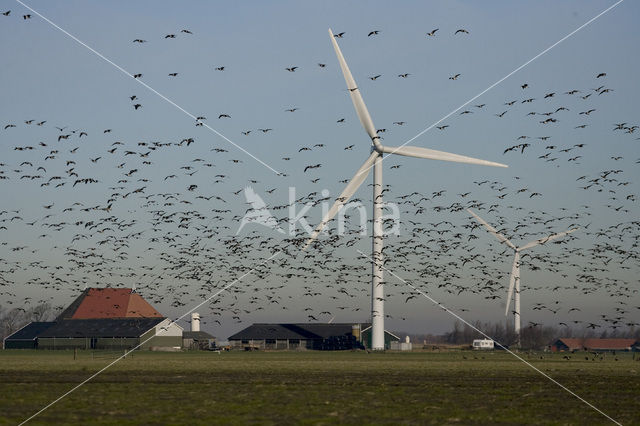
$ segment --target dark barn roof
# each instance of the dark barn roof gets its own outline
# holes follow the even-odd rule
[[[305,323],[275,324],[259,323],[254,324],[235,334],[229,337],[229,340],[252,340],[275,339],[298,339],[302,340],[325,339],[336,336],[351,335],[353,323]],[[361,324],[362,329],[369,324]]]
[[[183,331],[182,335],[183,339],[205,340],[215,339],[215,337],[206,332],[202,331]]]
[[[76,338],[91,337],[95,338],[108,337],[139,337],[143,334],[151,329],[164,320],[166,318],[127,318],[125,319],[79,319],[63,320],[56,323],[38,336],[42,338]]]
[[[7,341],[26,340],[35,340],[43,332],[56,323],[53,322],[31,322],[31,323],[20,329],[4,339]]]

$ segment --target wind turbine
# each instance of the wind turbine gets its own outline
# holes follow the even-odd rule
[[[513,249],[515,253],[512,268],[509,285],[505,312],[505,316],[508,316],[510,302],[515,288],[514,303],[514,331],[517,336],[519,345],[521,324],[520,323],[521,319],[520,310],[520,252],[527,249],[546,243],[564,236],[577,230],[580,228],[574,228],[560,233],[554,234],[528,243],[518,248],[502,234],[472,211],[467,209],[468,212],[502,243]]]
[[[344,76],[349,93],[360,121],[365,130],[371,139],[372,145],[371,154],[359,169],[313,232],[303,248],[304,251],[317,237],[327,224],[353,195],[367,177],[373,165],[374,171],[373,200],[372,284],[371,302],[372,306],[372,350],[384,350],[384,304],[383,267],[382,190],[383,186],[382,171],[382,162],[383,154],[394,154],[412,157],[500,167],[508,167],[502,164],[420,147],[406,146],[394,147],[382,145],[359,89],[350,71],[333,34],[329,28],[329,34]]]

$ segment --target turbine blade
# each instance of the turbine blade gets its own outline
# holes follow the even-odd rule
[[[341,68],[356,112],[362,125],[372,140],[378,138],[375,127],[356,83],[349,69],[331,29],[329,29],[329,34]]]
[[[310,244],[314,241],[330,220],[336,215],[339,210],[353,195],[367,177],[376,159],[380,155],[377,151],[373,151],[369,157],[359,169],[321,221],[303,247],[302,250],[306,250]]]
[[[387,146],[383,146],[383,152],[386,153],[428,159],[464,163],[506,168],[508,166],[504,164],[455,154],[420,147],[408,146],[393,147]]]
[[[481,218],[471,210],[467,209],[468,213],[475,217],[478,222],[479,222],[491,233],[501,242],[503,242],[511,248],[517,250],[516,246],[512,243],[504,236],[501,234],[493,227]]]
[[[514,258],[508,291],[505,315],[508,316],[510,303],[513,293],[516,280],[520,278],[519,267],[519,263],[520,257],[519,252],[516,251]]]
[[[523,246],[518,249],[520,251],[542,244],[544,244],[551,241],[564,236],[578,230],[580,228],[573,228],[573,229],[559,233],[543,238],[530,242]]]

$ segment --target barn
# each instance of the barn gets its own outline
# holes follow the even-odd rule
[[[279,324],[267,323],[256,323],[229,337],[229,343],[232,348],[259,349],[286,350],[354,349],[362,346],[353,334],[353,323],[283,323]]]
[[[114,350],[131,349],[138,347],[142,349],[149,349],[153,347],[181,347],[182,341],[182,329],[176,324],[167,318],[100,318],[96,319],[64,320],[55,323],[38,336],[38,349],[110,349]]]
[[[558,338],[551,346],[551,351],[556,352],[591,351],[626,351],[639,350],[636,348],[640,347],[640,342],[636,339],[610,338]]]
[[[215,337],[208,333],[203,331],[183,331],[182,336],[182,346],[184,349],[195,350],[208,350],[214,348],[216,344],[215,341]]]
[[[182,328],[174,322],[164,317],[138,294],[130,288],[87,288],[52,322],[31,323],[4,339],[3,344],[4,349],[32,348],[39,349],[131,349],[139,346],[143,349],[158,347],[182,347]]]
[[[233,348],[280,350],[339,350],[362,349],[370,346],[370,324],[336,323],[256,323],[229,337],[229,344]],[[400,340],[390,333],[385,332],[385,343],[388,350],[390,340]]]

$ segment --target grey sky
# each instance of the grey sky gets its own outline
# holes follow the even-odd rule
[[[0,168],[7,179],[0,180],[1,220],[0,270],[7,283],[0,288],[0,303],[20,305],[26,296],[65,304],[85,285],[119,285],[143,287],[165,315],[177,315],[200,300],[202,281],[210,276],[218,283],[250,268],[283,243],[280,235],[260,226],[248,227],[237,237],[248,249],[235,252],[230,241],[247,207],[241,191],[248,184],[272,207],[288,204],[288,187],[295,187],[299,197],[327,188],[334,198],[368,155],[369,142],[356,117],[326,30],[345,33],[339,42],[377,127],[386,129],[384,143],[400,145],[603,10],[614,2],[405,2],[400,6],[386,2],[233,2],[228,4],[133,2],[34,2],[29,5],[131,73],[143,73],[142,80],[280,172],[280,177],[131,79],[33,14],[14,2],[2,1],[0,20],[2,101],[0,107]],[[563,243],[537,251],[544,258],[522,268],[523,322],[543,320],[551,325],[567,319],[567,310],[576,303],[583,310],[577,320],[596,321],[623,302],[638,306],[638,261],[636,244],[638,211],[638,132],[613,131],[614,123],[638,124],[638,4],[626,1],[507,80],[448,119],[410,144],[508,163],[506,170],[392,157],[385,159],[386,200],[400,203],[402,194],[447,192],[418,206],[403,205],[401,236],[388,239],[389,269],[414,282],[420,282],[447,306],[469,309],[468,319],[501,320],[512,256],[481,228],[469,239],[471,220],[465,212],[436,208],[475,200],[484,204],[479,214],[520,243],[545,235],[546,224],[531,224],[533,215],[548,220],[553,233],[575,224],[584,228]],[[326,248],[335,255],[323,270],[321,252],[308,253],[264,271],[264,279],[242,281],[237,288],[246,294],[226,295],[214,306],[228,307],[202,327],[224,337],[248,322],[324,320],[367,321],[369,307],[368,264],[354,249],[370,250],[370,239],[364,236],[348,246],[349,237]],[[449,329],[452,319],[421,298],[404,303],[408,289],[389,277],[388,329],[437,332]],[[428,233],[412,235],[412,228],[430,229],[443,219],[452,223],[442,238],[466,243],[447,251]],[[460,259],[477,252],[494,275],[488,292],[479,272]],[[80,265],[70,248],[105,256],[104,265]],[[418,243],[438,252],[427,258],[420,248],[408,258],[392,256]],[[557,299],[563,309],[555,315],[531,309],[536,302],[551,306]],[[177,212],[172,222],[154,223],[154,211]],[[152,142],[176,143],[194,137],[195,143],[148,149]],[[370,186],[363,187],[356,195],[370,208]],[[432,262],[444,275],[429,275],[419,269]],[[603,271],[586,271],[596,281],[581,276],[595,261]],[[93,178],[100,182],[72,185],[79,178]],[[520,143],[531,144],[523,150],[502,151]],[[319,206],[309,217],[313,225],[320,219]],[[287,217],[287,209],[271,210],[277,218]],[[624,317],[631,322],[639,316],[636,308]],[[111,210],[80,210],[111,205]],[[351,267],[356,275],[339,277]],[[175,200],[157,194],[177,193]],[[306,165],[323,165],[303,173]],[[540,124],[550,116],[558,122]],[[559,258],[559,266],[544,262]]]

